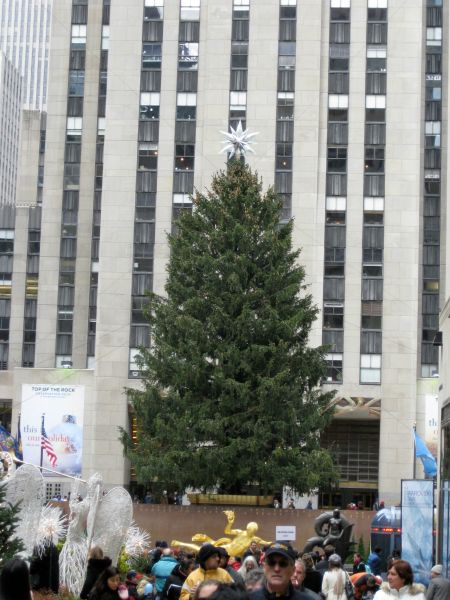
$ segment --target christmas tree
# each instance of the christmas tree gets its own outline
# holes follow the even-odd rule
[[[25,550],[21,540],[13,537],[18,521],[19,505],[13,506],[6,501],[6,491],[5,482],[0,479],[0,571],[5,563],[20,552]]]
[[[168,237],[171,251],[165,297],[150,294],[147,314],[151,329],[151,349],[142,350],[140,361],[143,389],[127,391],[137,416],[138,434],[136,443],[122,430],[122,442],[141,483],[158,483],[164,490],[183,490],[189,487],[205,490],[217,489],[229,493],[243,493],[250,485],[260,493],[274,493],[286,485],[300,493],[306,493],[330,481],[334,473],[331,456],[320,445],[320,433],[332,417],[327,408],[333,395],[322,393],[319,386],[325,372],[324,349],[309,347],[307,338],[318,313],[304,283],[304,270],[298,262],[299,251],[292,249],[292,222],[280,224],[281,202],[272,190],[263,193],[261,180],[242,160],[232,159],[225,170],[213,178],[210,191],[196,194],[193,199],[193,211],[183,213],[178,220],[176,233]]]

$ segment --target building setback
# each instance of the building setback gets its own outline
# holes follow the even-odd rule
[[[149,344],[149,331],[141,312],[147,288],[163,294],[169,251],[166,238],[179,211],[191,209],[190,193],[208,186],[214,172],[224,167],[220,131],[240,122],[258,134],[256,152],[247,161],[283,197],[283,219],[294,217],[294,245],[299,246],[311,291],[321,311],[311,336],[311,343],[329,345],[326,389],[336,389],[337,416],[323,437],[326,444],[334,444],[341,474],[339,489],[319,491],[319,506],[361,501],[369,509],[377,497],[389,504],[400,500],[400,479],[413,477],[413,424],[424,435],[427,406],[435,397],[438,356],[433,341],[438,325],[441,253],[441,120],[443,6],[439,0],[402,5],[388,0],[150,0],[60,0],[54,3],[42,204],[1,233],[15,229],[13,255],[20,246],[28,261],[16,275],[20,310],[0,345],[6,347],[0,381],[1,398],[13,401],[13,428],[21,408],[22,384],[74,383],[85,387],[83,476],[100,470],[108,484],[129,484],[129,474],[116,433],[118,426],[131,427],[124,387],[140,386],[135,358],[138,346]],[[14,285],[3,295],[16,306]]]

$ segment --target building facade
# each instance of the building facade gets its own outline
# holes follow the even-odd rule
[[[116,427],[131,425],[124,388],[141,385],[135,359],[139,346],[149,344],[149,329],[141,312],[147,288],[163,294],[169,251],[166,236],[180,210],[191,210],[190,193],[208,186],[214,172],[224,167],[220,131],[239,123],[259,133],[256,155],[247,160],[283,198],[283,219],[294,218],[294,245],[301,247],[309,288],[321,310],[310,339],[312,344],[328,344],[328,375],[323,387],[336,390],[336,417],[324,436],[324,443],[334,447],[341,473],[340,487],[318,493],[321,507],[360,501],[369,509],[377,497],[389,504],[400,500],[400,479],[413,477],[413,424],[420,434],[425,425],[426,402],[438,372],[438,349],[433,343],[437,329],[444,261],[440,215],[445,213],[441,177],[443,58],[443,33],[448,17],[445,0],[424,0],[400,5],[392,0],[61,0],[54,4],[44,164],[45,181],[38,205],[20,210],[4,229],[14,236],[12,286],[6,291],[3,371],[0,375],[2,398],[13,403],[13,425],[21,409],[22,384],[57,384],[63,380],[85,386],[84,475],[99,469],[109,484],[130,482]]]
[[[0,48],[6,55],[20,73],[23,79],[23,97],[24,107],[28,110],[45,110],[47,99],[47,90],[49,59],[49,44],[50,40],[52,0],[0,0]]]
[[[15,200],[20,138],[21,111],[21,102],[22,84],[20,75],[5,55],[0,52],[0,205],[13,204]]]

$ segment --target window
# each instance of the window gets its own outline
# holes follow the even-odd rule
[[[387,52],[386,47],[372,47],[368,46],[367,51],[367,72],[386,72],[386,60]]]
[[[377,384],[381,382],[381,355],[377,354],[361,354],[360,363],[360,383],[372,383]]]
[[[277,98],[277,118],[280,120],[292,120],[294,117],[294,93],[290,92],[279,92]]]
[[[365,147],[365,173],[384,173],[384,153],[385,155],[384,147]]]
[[[346,197],[330,196],[326,198],[326,210],[329,211],[345,211],[346,209]]]
[[[159,119],[160,101],[160,94],[155,92],[151,93],[145,92],[141,93],[140,102],[140,119],[144,120],[148,120]]]
[[[192,204],[192,197],[188,194],[179,193],[175,193],[174,195],[173,193],[173,204],[182,205],[187,205],[191,206]]]
[[[196,21],[194,20],[199,20],[200,16],[200,0],[181,0],[180,15],[180,20],[185,20],[189,21],[191,20]]]
[[[232,42],[231,53],[231,69],[247,69],[248,65],[248,41],[242,42]]]
[[[385,109],[386,107],[386,96],[384,95],[367,95],[366,98],[366,108],[369,109]]]
[[[198,66],[199,43],[193,42],[185,42],[180,44],[179,43],[178,66],[179,69],[190,70],[196,70]]]
[[[279,43],[278,68],[292,69],[295,67],[296,55],[296,45],[295,41],[283,41]]]
[[[333,8],[350,8],[351,4],[350,0],[330,0],[330,6]]]
[[[142,69],[161,69],[162,53],[162,47],[161,43],[143,43]]]
[[[350,49],[348,44],[330,44],[329,55],[329,71],[349,71],[349,53]]]
[[[347,148],[343,147],[329,147],[328,152],[327,169],[329,173],[345,173],[347,164]]]
[[[343,378],[342,375],[342,361],[343,355],[339,353],[330,353],[325,356],[326,361],[327,365],[327,370],[325,379],[325,383],[342,383]]]
[[[430,46],[440,46],[442,43],[442,28],[440,27],[427,27],[427,34],[426,32],[427,40],[427,45]]]
[[[190,120],[196,118],[196,102],[197,96],[193,93],[177,93],[177,111],[176,118],[183,120]]]
[[[67,135],[76,136],[81,136],[82,130],[83,119],[80,117],[68,117],[67,120]]]
[[[323,329],[343,329],[343,323],[344,307],[342,303],[325,303],[323,310]]]
[[[293,152],[292,144],[280,143],[276,143],[276,170],[292,170],[292,150]]]
[[[368,0],[368,8],[387,8],[387,0]]]
[[[70,70],[69,73],[69,96],[83,96],[84,92],[84,87],[85,73],[84,71]]]
[[[109,48],[109,43],[110,29],[109,25],[103,25],[102,28],[102,38],[101,49],[104,50],[108,50]]]
[[[328,104],[329,108],[334,109],[347,109],[348,107],[348,95],[338,95],[330,94],[329,96],[329,100]]]
[[[86,45],[86,39],[87,25],[72,25],[71,35],[71,39],[72,49],[81,48]]]
[[[157,165],[158,147],[156,144],[146,143],[140,143],[139,146],[138,162],[138,166],[139,170],[157,170]]]
[[[175,171],[188,170],[193,170],[194,166],[195,146],[192,144],[176,144],[175,149]]]
[[[144,21],[153,20],[159,20],[163,18],[163,10],[164,0],[145,0],[144,15]]]

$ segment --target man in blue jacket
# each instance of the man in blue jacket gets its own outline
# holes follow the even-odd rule
[[[161,558],[153,566],[151,572],[155,577],[156,598],[159,598],[161,594],[165,584],[166,580],[173,570],[178,563],[176,559],[172,556],[172,550],[169,548],[165,548],[162,552]]]

